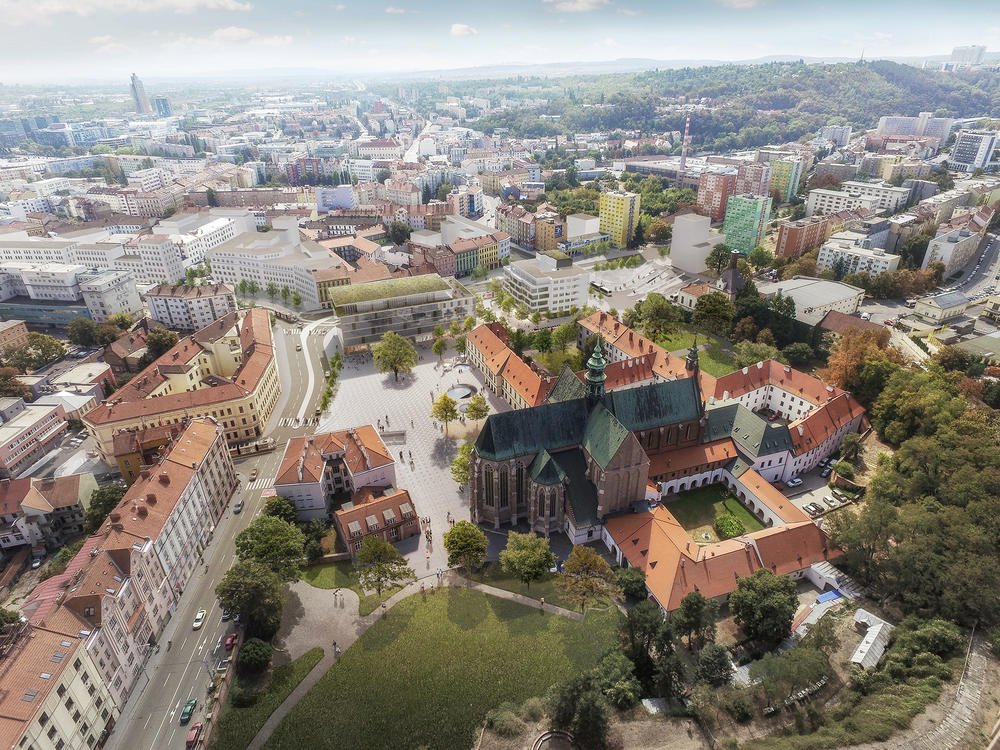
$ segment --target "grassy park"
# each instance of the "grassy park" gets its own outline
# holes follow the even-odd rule
[[[760,521],[736,499],[729,495],[722,485],[713,484],[684,492],[664,503],[664,507],[671,513],[694,540],[702,543],[717,542],[719,538],[714,528],[714,519],[729,512],[741,521],[747,532],[752,532],[764,528]]]
[[[380,603],[399,591],[401,587],[393,587],[383,590],[381,598],[375,593],[366,593],[359,583],[357,572],[350,562],[323,563],[310,566],[304,569],[302,575],[303,580],[316,588],[329,589],[350,589],[357,593],[360,599],[359,608],[359,614],[363,616],[368,615],[376,609]]]
[[[552,685],[594,666],[615,638],[617,612],[591,611],[583,623],[466,589],[448,588],[410,597],[396,605],[345,652],[339,661],[305,696],[280,724],[264,748],[328,748],[349,746],[355,750],[410,747],[447,748],[472,747],[486,712],[506,701],[520,703],[529,697],[542,695]]]

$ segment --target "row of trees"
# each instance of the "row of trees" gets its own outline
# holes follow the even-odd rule
[[[67,326],[67,339],[73,344],[86,348],[94,346],[105,346],[113,342],[132,326],[134,320],[132,316],[126,313],[120,313],[109,317],[106,323],[100,324],[87,317],[77,317],[71,320]]]

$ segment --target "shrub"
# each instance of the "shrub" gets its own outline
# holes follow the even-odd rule
[[[498,735],[505,737],[512,737],[517,736],[524,732],[526,727],[523,721],[508,708],[499,708],[491,711],[487,714],[486,723],[486,727]]]
[[[537,697],[533,697],[525,701],[521,709],[521,718],[525,721],[530,721],[534,722],[542,719],[545,713],[545,703],[543,699]]]
[[[645,583],[645,574],[642,569],[634,567],[622,568],[616,570],[616,575],[618,583],[626,596],[635,599],[645,599],[647,595],[647,591]]]
[[[854,478],[855,474],[853,466],[849,463],[845,461],[840,461],[833,466],[834,470],[839,475],[849,480]]]
[[[245,708],[253,705],[257,700],[259,696],[259,692],[255,690],[244,687],[238,683],[233,686],[230,695],[230,700],[233,706],[237,708]]]
[[[751,702],[745,695],[737,694],[731,698],[726,706],[726,708],[736,721],[743,723],[750,721],[753,717],[753,708]]]
[[[258,638],[250,638],[243,645],[239,653],[239,665],[242,670],[252,673],[258,673],[264,671],[269,664],[272,656],[273,649],[269,644]]]
[[[735,515],[727,513],[720,516],[715,520],[714,527],[720,538],[727,539],[744,534],[746,530],[743,524]]]

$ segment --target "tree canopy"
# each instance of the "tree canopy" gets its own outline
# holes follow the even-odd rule
[[[375,589],[380,598],[383,590],[389,587],[403,584],[416,578],[414,570],[408,566],[404,557],[391,544],[375,536],[366,536],[362,541],[360,549],[355,553],[359,569],[359,581],[365,589]]]
[[[729,605],[736,622],[749,637],[768,645],[775,645],[790,634],[793,620],[798,604],[796,588],[794,582],[784,576],[778,576],[766,569],[758,569],[751,576],[739,579],[736,590],[730,594]]]
[[[480,566],[485,558],[488,546],[488,541],[484,532],[477,526],[468,521],[463,520],[456,523],[444,534],[444,546],[448,553],[448,567],[462,567],[471,572]]]
[[[622,597],[622,592],[614,572],[606,560],[591,547],[576,544],[565,562],[562,576],[557,581],[557,585],[562,590],[565,599],[583,610],[589,602],[609,601],[619,601]]]
[[[513,576],[529,587],[531,582],[541,579],[556,563],[556,556],[549,548],[549,539],[531,534],[524,534],[511,531],[508,535],[507,545],[500,555],[501,566],[504,572]]]
[[[263,515],[253,520],[235,539],[236,556],[241,560],[255,560],[266,565],[284,581],[293,581],[298,579],[304,559],[304,547],[305,539],[302,531],[292,524],[276,516]]]
[[[409,374],[418,362],[418,355],[416,349],[407,339],[392,331],[387,331],[373,348],[373,358],[376,369],[380,372],[392,372],[397,382],[399,378],[399,373]]]

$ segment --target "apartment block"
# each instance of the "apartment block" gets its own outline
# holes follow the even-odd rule
[[[0,517],[4,523],[0,530],[0,546],[5,551],[25,546],[33,548],[41,546],[50,551],[54,551],[83,533],[84,514],[89,504],[91,494],[98,486],[92,473],[81,473],[49,478],[0,479]]]
[[[20,348],[26,346],[28,342],[28,331],[24,321],[18,320],[8,320],[0,322],[0,351],[10,348]]]
[[[601,193],[599,204],[600,232],[608,234],[614,247],[626,248],[631,243],[638,225],[641,195],[621,190],[614,190]]]
[[[57,443],[68,429],[62,407],[26,404],[22,398],[0,398],[0,477],[13,477],[29,468]]]
[[[843,191],[824,189],[814,189],[809,191],[806,204],[806,216],[809,217],[839,213],[838,212],[865,209],[873,211],[878,209],[878,199],[873,196],[864,196],[858,193],[852,193]]]
[[[712,222],[720,222],[724,219],[726,203],[729,197],[735,193],[738,176],[735,172],[727,173],[706,172],[700,175],[698,183],[696,208],[698,212],[709,217]]]
[[[771,169],[770,189],[780,191],[782,202],[789,202],[797,193],[803,173],[803,164],[800,159],[792,158],[771,160],[768,164]]]
[[[509,204],[501,203],[496,210],[496,227],[510,236],[512,242],[526,249],[534,248],[536,231],[534,214],[518,204]]]
[[[539,253],[535,259],[515,261],[504,268],[504,289],[520,303],[525,305],[530,312],[567,311],[573,308],[582,309],[588,302],[590,275],[588,271],[573,266],[571,258],[562,253]]]
[[[940,262],[945,264],[945,277],[963,268],[976,256],[982,238],[979,234],[964,228],[952,230],[934,237],[928,245],[921,268],[927,268],[931,263]]]
[[[948,162],[950,168],[966,172],[971,172],[977,169],[992,171],[996,170],[998,163],[995,153],[1000,143],[1000,132],[993,130],[959,130]]]
[[[860,244],[850,240],[838,238],[835,234],[831,239],[823,244],[818,255],[817,266],[819,270],[833,269],[841,277],[854,273],[867,273],[873,277],[885,272],[892,272],[898,269],[901,256],[888,254],[883,250],[869,246],[868,241],[863,240]]]
[[[731,196],[727,202],[723,228],[728,246],[744,254],[749,253],[759,244],[764,234],[766,223],[770,217],[772,198],[765,196],[746,194]]]
[[[796,258],[807,252],[820,246],[829,235],[833,224],[832,218],[825,216],[815,216],[805,219],[784,221],[779,224],[775,251],[775,255],[790,258]]]
[[[951,118],[935,117],[929,112],[921,112],[917,117],[901,116],[884,116],[880,118],[877,129],[878,135],[900,135],[925,136],[937,138],[942,143],[947,140],[955,121]]]
[[[771,167],[766,163],[748,163],[739,165],[737,169],[737,180],[732,194],[770,195]]]
[[[143,296],[147,303],[152,320],[168,328],[178,330],[198,330],[223,317],[237,310],[236,296],[232,289],[223,284],[200,284],[196,286],[159,285],[145,292]]]

